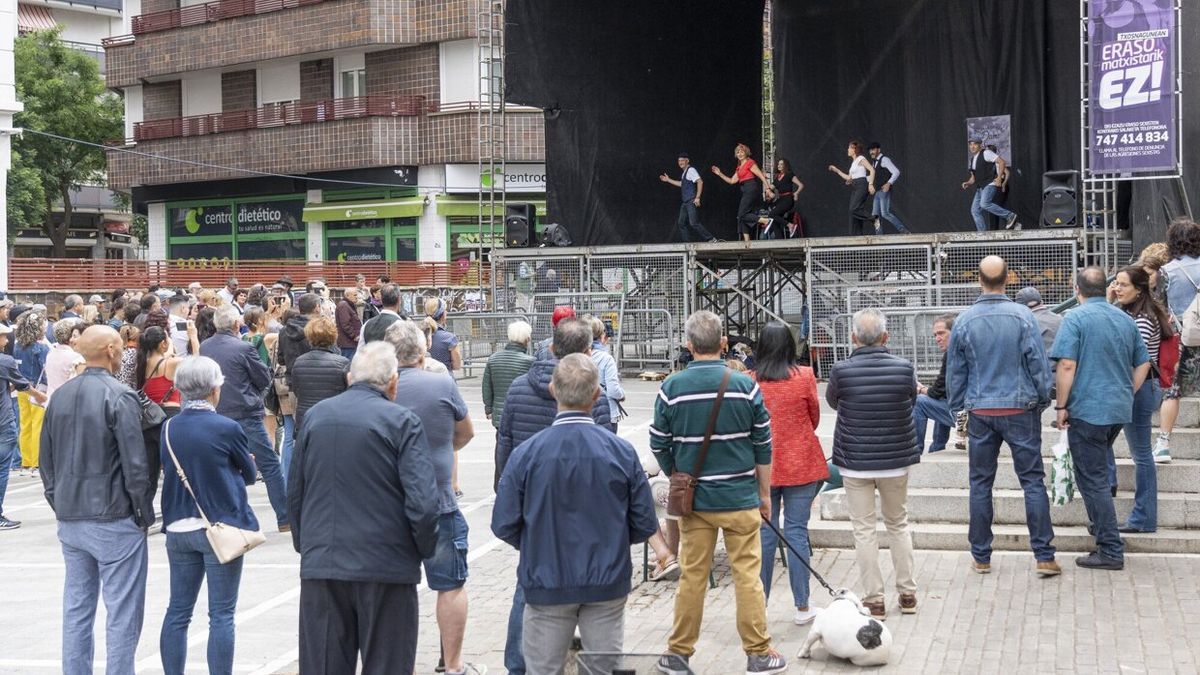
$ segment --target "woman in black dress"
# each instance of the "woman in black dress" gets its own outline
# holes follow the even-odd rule
[[[841,177],[847,185],[851,186],[851,193],[849,203],[849,236],[860,236],[873,227],[870,201],[867,196],[875,194],[875,170],[871,163],[862,153],[862,145],[860,141],[854,140],[848,144],[847,155],[852,161],[848,172],[843,172],[834,165],[829,165],[828,169]]]
[[[795,195],[804,189],[803,183],[794,175],[789,160],[781,158],[776,162],[776,171],[773,177],[773,184],[767,188],[767,196],[771,206],[769,215],[758,217],[758,223],[762,228],[761,239],[782,239],[793,238],[794,234],[790,229],[788,215],[795,210]]]
[[[749,147],[740,143],[734,148],[738,164],[732,176],[727,176],[716,166],[711,166],[711,171],[717,176],[730,185],[741,185],[741,195],[737,215],[738,232],[744,241],[750,241],[755,230],[758,217],[756,212],[762,200],[763,185],[768,182],[766,177],[751,155]]]

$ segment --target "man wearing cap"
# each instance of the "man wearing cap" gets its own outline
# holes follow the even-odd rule
[[[566,318],[575,318],[576,314],[571,306],[556,306],[551,317],[552,325],[552,329],[556,329],[561,321]],[[553,336],[539,342],[535,351],[535,360],[539,361],[553,359],[552,349]]]
[[[875,234],[881,234],[882,228],[882,221],[887,220],[901,235],[910,233],[900,219],[891,212],[891,196],[892,190],[901,173],[891,158],[884,155],[879,142],[871,142],[868,146],[868,150],[876,175],[876,183],[879,187],[874,194],[872,214],[875,219]]]
[[[968,164],[969,178],[960,185],[964,191],[975,185],[976,189],[970,211],[978,232],[985,232],[988,228],[983,215],[985,211],[1004,219],[1005,229],[1021,228],[1017,223],[1017,214],[993,202],[995,196],[1002,185],[1006,164],[1005,160],[996,153],[983,147],[981,139],[974,138],[969,141],[970,158]]]
[[[678,154],[677,162],[682,174],[678,180],[670,178],[664,171],[659,177],[660,181],[681,188],[681,203],[677,219],[677,225],[682,242],[712,242],[716,240],[701,222],[698,215],[703,189],[703,181],[696,169],[690,165],[688,153],[682,152]]]
[[[88,303],[96,307],[97,313],[97,322],[100,322],[103,315],[104,298],[100,295],[94,294],[89,297]]]
[[[1017,303],[1028,307],[1034,314],[1047,354],[1053,344],[1063,320],[1062,315],[1054,313],[1049,306],[1043,304],[1039,291],[1033,287],[1026,287],[1017,292],[1015,299]],[[1055,360],[1051,362],[1052,368],[1058,364]]]
[[[15,412],[16,406],[4,400],[0,400],[0,531],[19,528],[22,523],[6,518],[3,514],[3,501],[10,473],[9,468],[14,462],[14,458],[19,456],[19,450]],[[0,381],[6,393],[10,388],[20,391],[26,391],[35,401],[44,406],[46,401],[46,395],[32,387],[27,379],[20,373],[17,363],[13,357],[7,353],[0,353]],[[13,329],[6,323],[0,321],[0,349],[9,350]],[[6,314],[11,301],[7,299],[0,302]]]

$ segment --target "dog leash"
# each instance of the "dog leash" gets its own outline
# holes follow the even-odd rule
[[[760,513],[762,519],[785,545],[808,570],[816,579],[829,593],[832,596],[836,595],[835,591],[825,580],[820,574],[815,571],[812,567],[788,540],[784,536],[778,527]]]

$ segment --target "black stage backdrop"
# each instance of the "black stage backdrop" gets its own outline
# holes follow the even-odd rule
[[[662,171],[678,179],[677,153],[687,151],[705,182],[702,220],[717,237],[734,239],[738,190],[710,174],[709,167],[716,163],[728,174],[734,166],[733,148],[744,141],[759,157],[761,130],[762,3],[745,0],[691,0],[680,2],[599,2],[580,0],[509,0],[507,7],[506,95],[509,101],[546,109],[546,151],[548,182],[548,220],[564,224],[577,245],[657,243],[679,240],[675,225],[680,191],[657,180]]]
[[[1036,223],[1040,210],[1041,177],[1044,170],[1078,168],[1078,93],[1079,89],[1078,4],[1061,0],[907,0],[850,0],[828,1],[774,0],[773,24],[776,77],[777,156],[789,158],[806,187],[800,198],[808,236],[843,235],[847,230],[848,189],[826,166],[834,164],[844,171],[850,163],[844,152],[849,140],[878,141],[903,172],[893,196],[893,210],[916,232],[974,230],[969,208],[974,189],[962,191],[959,184],[967,178],[966,118],[1011,114],[1014,157],[1008,204],[1028,227]]]

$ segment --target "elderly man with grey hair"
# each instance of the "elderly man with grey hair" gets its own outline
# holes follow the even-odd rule
[[[747,674],[779,673],[787,669],[786,659],[772,648],[767,625],[765,597],[760,577],[762,556],[760,529],[763,518],[771,518],[770,481],[772,454],[770,417],[757,384],[747,375],[730,371],[721,356],[728,344],[721,318],[709,311],[694,312],[685,323],[686,344],[695,357],[685,370],[664,381],[655,403],[649,443],[662,470],[669,476],[679,470],[699,479],[695,489],[693,513],[680,517],[681,541],[679,559],[681,574],[674,609],[674,621],[666,652],[658,662],[658,670],[667,675],[685,675],[699,637],[709,574],[719,532],[723,536],[735,584],[736,624],[747,659]]]
[[[395,402],[399,377],[395,348],[387,341],[364,344],[351,363],[349,389],[314,406],[305,416],[297,437],[291,468],[288,501],[294,546],[301,556],[299,628],[301,672],[353,675],[361,655],[363,673],[413,673],[419,620],[417,589],[422,561],[438,553],[439,496],[426,433],[417,413]]]
[[[342,355],[348,359],[352,359],[357,349],[362,326],[362,320],[358,311],[359,291],[356,287],[349,287],[344,290],[343,298],[338,302],[334,315],[337,331],[337,345]]]
[[[562,673],[569,644],[578,625],[585,651],[615,653],[622,652],[624,608],[630,589],[631,568],[629,546],[646,541],[659,528],[649,487],[634,447],[595,422],[590,411],[600,395],[599,373],[587,355],[575,353],[558,360],[550,386],[557,401],[558,413],[552,425],[519,446],[513,454],[499,484],[491,525],[494,534],[520,551],[518,577],[526,599],[523,621],[523,652],[528,672],[542,674]]]
[[[200,355],[208,357],[217,363],[224,376],[220,399],[216,407],[218,413],[238,422],[245,432],[251,453],[266,485],[269,499],[281,533],[290,530],[286,509],[286,490],[278,456],[264,426],[264,409],[262,393],[271,382],[270,373],[253,345],[236,336],[242,318],[234,307],[224,305],[216,310],[214,317],[215,334],[200,344]]]
[[[907,522],[908,467],[919,462],[921,453],[913,420],[913,408],[917,395],[917,381],[912,363],[889,353],[886,345],[888,337],[886,317],[874,308],[859,311],[853,316],[852,341],[855,348],[849,358],[832,366],[826,393],[827,402],[837,411],[832,462],[841,471],[855,539],[856,555],[863,601],[874,619],[885,620],[884,584],[878,561],[876,498],[878,492],[884,523],[891,537],[890,549],[895,571],[900,612],[908,614],[917,613],[916,585],[913,575],[912,541]]]
[[[424,560],[425,576],[429,588],[438,593],[436,611],[446,674],[485,673],[486,669],[462,661],[462,646],[468,611],[468,599],[464,588],[468,574],[468,524],[459,508],[453,480],[457,452],[473,438],[474,432],[468,409],[453,378],[446,374],[430,372],[423,369],[426,357],[425,333],[412,321],[400,320],[388,327],[385,340],[395,348],[399,369],[395,400],[415,413],[421,421],[431,453],[438,494],[438,541],[435,556]]]

